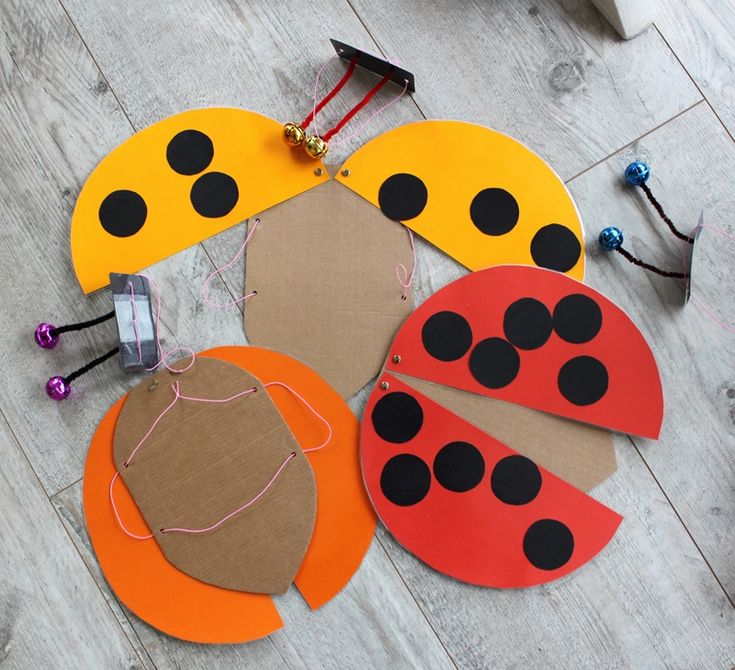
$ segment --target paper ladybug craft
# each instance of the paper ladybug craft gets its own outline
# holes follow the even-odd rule
[[[313,105],[304,104],[308,115],[299,123],[280,123],[243,109],[199,109],[175,115],[139,132],[105,157],[81,190],[72,221],[72,255],[75,272],[85,293],[104,287],[109,271],[131,273],[249,218],[245,271],[245,295],[235,302],[244,302],[245,331],[250,342],[292,354],[318,371],[346,399],[377,374],[393,334],[412,309],[411,285],[416,263],[411,230],[417,232],[472,270],[507,262],[547,267],[581,279],[584,269],[583,237],[578,213],[563,183],[539,157],[513,139],[485,127],[454,121],[423,121],[396,128],[367,143],[338,168],[324,166],[322,159],[341,139],[344,126],[385,87],[396,90],[390,104],[415,87],[410,73],[383,59],[336,42],[337,61],[346,68],[334,87]],[[377,81],[339,121],[328,104],[346,88],[357,68],[372,72]],[[208,301],[208,283],[202,293]]]
[[[611,540],[622,518],[585,492],[616,470],[610,431],[619,431],[656,439],[664,416],[662,390],[656,362],[640,331],[623,311],[597,291],[559,272],[523,266],[498,266],[473,273],[446,286],[418,308],[399,330],[366,408],[362,426],[360,454],[365,485],[380,519],[401,544],[429,565],[460,580],[491,587],[527,587],[560,578],[587,563]]]
[[[196,642],[215,643],[243,642],[266,636],[282,626],[274,598],[294,583],[313,610],[332,599],[352,577],[369,546],[377,522],[362,485],[357,450],[358,422],[343,400],[318,374],[291,357],[265,349],[233,346],[208,350],[170,370],[162,370],[133,389],[109,410],[92,439],[86,462],[83,483],[83,502],[88,532],[104,575],[119,599],[140,618],[169,635]]]

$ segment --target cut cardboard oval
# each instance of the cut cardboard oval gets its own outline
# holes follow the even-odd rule
[[[663,419],[663,397],[660,377],[654,356],[641,332],[624,311],[596,290],[560,273],[521,265],[490,267],[453,281],[422,304],[404,323],[391,346],[385,369],[613,430],[657,439]]]
[[[313,530],[316,511],[316,490],[313,472],[299,445],[259,380],[238,366],[212,358],[199,357],[192,368],[177,375],[167,371],[156,373],[154,381],[145,380],[129,393],[116,424],[113,449],[116,466],[165,556],[175,567],[204,582],[225,588],[255,593],[284,593],[300,567]],[[198,532],[216,524],[253,499],[254,503],[210,531]],[[170,406],[175,397],[171,384],[178,383],[182,398]],[[249,389],[256,389],[253,393],[224,401]],[[168,531],[175,528],[197,530],[193,532]],[[199,402],[185,398],[209,399],[215,402]]]
[[[277,204],[326,180],[326,176],[314,171],[321,163],[310,158],[302,151],[295,151],[283,144],[281,123],[256,113],[237,108],[210,108],[185,111],[162,120],[138,132],[107,155],[95,169],[84,184],[73,213],[71,231],[71,247],[73,267],[83,291],[88,293],[107,285],[109,272],[134,273],[224,230],[257,212]]]
[[[319,372],[345,399],[354,394],[379,372],[391,339],[412,308],[411,291],[403,300],[403,289],[397,278],[396,269],[400,263],[410,272],[413,259],[407,231],[399,224],[386,218],[379,210],[339,183],[330,180],[261,214],[261,220],[249,245],[245,266],[245,291],[258,291],[243,311],[246,333],[251,344],[271,347],[295,356]]]
[[[529,587],[563,577],[588,562],[610,541],[621,521],[621,516],[433,401],[389,373],[383,374],[369,399],[362,426],[360,451],[364,478],[373,505],[389,531],[407,549],[434,568],[457,579],[484,586],[503,588]]]
[[[584,277],[584,238],[578,211],[563,182],[541,158],[519,142],[487,127],[458,121],[432,120],[409,123],[379,135],[347,159],[337,179],[382,210],[388,218],[401,221],[472,271],[498,264],[518,263],[561,271],[579,279]]]
[[[92,545],[105,577],[121,602],[143,620],[167,634],[193,642],[216,643],[238,643],[260,638],[280,628],[282,622],[270,596],[223,589],[204,583],[180,571],[167,560],[155,540],[142,541],[131,538],[120,529],[109,501],[109,485],[116,470],[112,452],[114,427],[123,405],[122,398],[107,413],[93,436],[85,465],[83,484],[83,503],[86,523]],[[358,455],[358,423],[349,408],[334,390],[314,371],[289,356],[257,347],[230,346],[213,349],[198,354],[198,358],[211,357],[227,361],[248,370],[266,384],[273,381],[284,383],[302,396],[332,427],[332,437],[324,449],[307,454],[317,481],[317,515],[311,542],[295,580],[295,584],[313,610],[338,594],[357,569],[370,544],[375,528],[376,518],[363,486]],[[325,428],[298,398],[281,386],[271,386],[266,389],[303,449],[310,449],[325,439]],[[131,532],[144,537],[150,532],[124,482],[119,480],[115,485],[115,499],[119,513]]]

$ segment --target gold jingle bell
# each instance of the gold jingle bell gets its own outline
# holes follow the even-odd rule
[[[312,135],[307,138],[304,144],[304,148],[306,152],[311,158],[318,159],[323,158],[328,152],[328,143],[318,136]]]
[[[305,137],[305,132],[300,125],[291,122],[285,124],[283,128],[282,139],[288,145],[294,147],[300,146],[304,143]]]

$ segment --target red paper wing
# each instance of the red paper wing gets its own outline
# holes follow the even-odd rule
[[[432,567],[448,575],[474,584],[504,588],[525,587],[548,582],[572,572],[594,557],[608,543],[622,520],[621,516],[422,395],[390,374],[384,374],[370,397],[363,420],[360,449],[363,474],[371,500],[381,520],[401,544]]]
[[[430,297],[405,321],[390,349],[386,369],[623,432],[657,439],[663,418],[663,396],[658,369],[651,350],[638,328],[620,308],[595,290],[558,272],[522,266],[496,266],[462,277]]]

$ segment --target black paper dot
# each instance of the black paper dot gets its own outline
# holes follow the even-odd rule
[[[500,501],[510,505],[525,505],[535,499],[541,489],[542,477],[539,469],[533,461],[521,455],[512,455],[499,460],[491,474],[491,487],[494,494]]]
[[[579,241],[569,229],[559,224],[550,224],[541,228],[532,239],[530,251],[533,259],[537,266],[562,272],[566,272],[576,265],[581,255],[581,246]]]
[[[420,458],[411,454],[401,454],[391,458],[385,465],[381,473],[380,486],[384,496],[391,502],[400,506],[409,506],[420,502],[428,493],[431,482],[431,474],[428,465]]]
[[[398,444],[407,442],[417,435],[423,425],[423,412],[421,406],[415,398],[405,392],[392,392],[382,397],[375,405],[372,412],[372,420],[375,431],[385,441]]]
[[[105,231],[116,237],[129,237],[136,234],[143,226],[147,217],[147,207],[143,198],[136,192],[129,190],[117,190],[107,195],[99,207],[99,220]]]
[[[542,346],[550,337],[552,330],[552,319],[548,308],[541,302],[532,298],[522,298],[512,303],[505,312],[503,325],[506,338],[515,346],[524,350],[531,350]]]
[[[488,388],[495,389],[505,387],[514,380],[518,373],[520,365],[520,357],[515,348],[508,342],[500,338],[488,338],[478,343],[472,351],[469,361],[470,372],[478,383]]]
[[[598,359],[588,356],[580,356],[571,359],[565,363],[559,371],[558,382],[560,393],[570,402],[579,406],[590,405],[600,400],[605,394],[608,388],[609,378],[605,367]]]
[[[484,234],[494,236],[504,235],[514,229],[519,217],[519,207],[515,198],[506,190],[499,188],[488,188],[479,192],[474,198],[470,207],[470,217],[476,227]]]
[[[589,342],[599,333],[602,323],[602,312],[598,304],[590,297],[580,294],[572,294],[559,301],[554,310],[553,317],[553,327],[558,336],[568,342],[576,344]]]
[[[192,187],[190,196],[193,207],[200,215],[209,218],[218,218],[226,215],[234,208],[238,200],[239,194],[238,188],[234,179],[226,174],[218,172],[209,172],[198,178]]]
[[[472,330],[466,319],[457,313],[450,311],[442,311],[434,314],[426,321],[422,329],[422,340],[424,348],[432,357],[445,362],[457,360],[466,354],[472,343]]]
[[[212,160],[214,153],[214,149],[211,139],[205,134],[199,131],[191,129],[182,131],[173,137],[167,146],[166,157],[171,168],[176,172],[183,175],[192,175],[200,173],[208,167]]]
[[[466,492],[477,486],[483,478],[485,470],[485,463],[482,455],[476,447],[466,442],[459,441],[446,444],[436,455],[433,466],[434,476],[443,487],[454,492]]]
[[[378,197],[380,208],[387,218],[398,221],[403,221],[415,218],[421,213],[426,205],[428,196],[427,188],[421,179],[411,174],[399,173],[387,178],[380,187]]]
[[[552,519],[542,519],[532,524],[526,532],[523,542],[523,550],[526,557],[532,565],[541,570],[555,570],[566,564],[571,557],[574,549],[574,538],[567,525]]]

